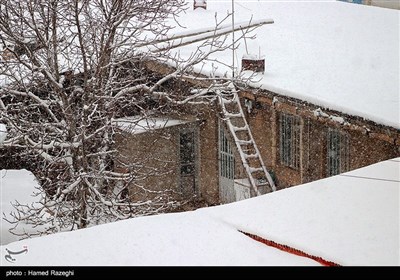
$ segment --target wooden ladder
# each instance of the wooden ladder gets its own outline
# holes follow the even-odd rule
[[[231,82],[228,87],[221,87],[216,90],[218,100],[222,109],[223,118],[226,123],[229,130],[234,139],[237,148],[242,162],[251,186],[256,196],[267,193],[272,191],[276,191],[276,187],[269,173],[266,168],[245,117],[243,111],[237,91],[233,84]]]

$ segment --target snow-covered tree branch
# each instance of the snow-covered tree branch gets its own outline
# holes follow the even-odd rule
[[[169,200],[168,191],[159,193],[155,200],[131,202],[126,192],[128,185],[135,184],[136,178],[155,175],[156,171],[145,171],[141,162],[123,163],[126,173],[115,172],[118,151],[114,148],[114,140],[117,133],[113,120],[122,117],[135,115],[150,116],[149,111],[155,112],[159,109],[157,98],[164,97],[166,101],[175,104],[183,104],[193,102],[206,95],[206,91],[188,91],[182,95],[171,94],[173,90],[164,85],[173,80],[178,80],[183,77],[197,79],[192,68],[208,58],[210,54],[232,47],[225,39],[229,31],[225,25],[217,22],[215,30],[208,30],[204,35],[168,37],[170,30],[177,25],[174,21],[187,8],[184,0],[145,0],[129,1],[113,0],[109,1],[95,0],[32,0],[22,1],[0,0],[0,42],[5,48],[0,66],[0,123],[7,125],[8,137],[3,143],[5,148],[16,149],[27,160],[35,159],[34,173],[41,185],[40,193],[41,203],[34,205],[17,205],[13,222],[25,221],[35,224],[50,224],[45,233],[69,229],[82,228],[98,223],[164,211],[174,206],[174,202]],[[190,57],[184,59],[170,50],[193,42],[201,42]],[[145,65],[152,60],[174,68],[166,75],[152,71]],[[237,27],[244,37],[261,22]],[[145,188],[137,184],[137,188]]]

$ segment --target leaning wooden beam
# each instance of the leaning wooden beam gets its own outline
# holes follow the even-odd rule
[[[207,30],[200,32],[196,32],[192,34],[188,34],[180,35],[169,38],[158,44],[154,45],[149,49],[154,52],[160,52],[175,48],[181,47],[187,45],[212,38],[228,34],[234,31],[240,31],[261,26],[267,24],[272,24],[275,22],[271,19],[264,19],[255,21],[247,22],[243,22],[235,24],[233,29],[231,25],[226,25],[215,28],[212,30]]]
[[[175,35],[154,41],[150,42],[152,43],[146,42],[138,45],[137,47],[142,47],[150,45],[155,45],[163,43],[174,40],[176,40],[199,35],[212,32],[216,32],[218,30],[225,29],[229,28],[232,29],[232,24],[220,24],[222,25],[218,25],[215,27],[203,28],[187,32],[183,32]],[[271,19],[265,19],[263,20],[246,22],[242,22],[235,25],[237,26],[244,25],[249,25],[249,23],[257,25],[257,21],[260,26],[260,22],[265,22],[262,24],[271,24],[275,22]],[[235,31],[241,30],[238,28]],[[247,26],[247,28],[251,27],[252,26]]]

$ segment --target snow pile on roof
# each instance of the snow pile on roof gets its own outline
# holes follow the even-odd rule
[[[9,213],[16,211],[12,205],[17,199],[20,204],[31,204],[39,201],[40,197],[36,196],[38,185],[36,179],[32,173],[26,170],[4,170],[4,169],[0,171],[0,191],[1,195],[0,206],[0,215],[2,216],[0,224],[1,228],[0,232],[1,236],[1,240],[0,244],[2,245],[19,240],[18,236],[12,234],[7,230],[13,225],[11,225],[3,219],[3,212],[10,219]],[[24,225],[18,230],[29,232],[35,232],[37,229],[32,229],[32,225]]]
[[[185,120],[176,119],[165,117],[159,117],[143,118],[143,116],[135,116],[133,117],[129,117],[117,119],[113,120],[114,125],[124,131],[134,134],[139,134],[150,131],[183,124],[190,122]]]
[[[26,245],[29,253],[15,256],[15,265],[182,265],[319,265],[315,261],[272,248],[256,241],[239,232],[241,230],[289,246],[342,265],[399,265],[399,207],[400,157],[337,176],[262,196],[226,205],[200,209],[196,211],[139,218],[98,226],[92,228],[16,242],[0,248],[4,257],[6,250],[19,251]]]
[[[265,73],[256,76],[252,85],[284,95],[307,101],[317,105],[366,118],[381,124],[400,128],[399,104],[399,94],[400,90],[399,41],[400,27],[399,23],[400,11],[361,5],[351,5],[338,1],[235,1],[235,21],[239,22],[269,18],[273,19],[275,23],[262,26],[254,32],[258,37],[254,40],[241,41],[235,56],[236,60],[235,65],[239,65],[243,55],[265,55]],[[223,19],[231,9],[231,1],[216,1],[209,0],[206,10],[200,9],[190,10],[180,18],[180,22],[188,29],[181,31],[178,27],[172,30],[175,35],[197,30],[201,26],[205,28],[215,25],[215,12],[219,20]],[[232,65],[232,53],[228,50],[212,56],[210,60],[203,65],[198,65],[197,70],[210,75],[216,65],[214,58],[226,64],[218,66],[217,75],[230,75],[231,72],[226,65]],[[180,48],[180,54],[184,57],[189,56],[198,44],[193,44]],[[238,31],[236,37],[242,34]]]
[[[5,139],[7,135],[7,130],[5,125],[1,123],[0,124],[0,145],[2,144]]]

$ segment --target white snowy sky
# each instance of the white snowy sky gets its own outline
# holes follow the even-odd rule
[[[346,3],[338,1],[267,1],[235,1],[235,22],[243,22],[253,17],[253,20],[269,18],[274,19],[274,24],[265,25],[257,30],[257,39],[246,41],[249,54],[264,55],[266,60],[266,72],[258,76],[253,85],[281,94],[297,98],[346,113],[359,116],[400,129],[399,104],[400,92],[399,80],[400,74],[399,57],[400,11],[369,6]],[[220,21],[231,9],[231,1],[208,0],[208,11],[202,9],[190,10],[179,20],[187,29],[176,28],[173,32],[177,34],[212,26],[215,22],[215,13]],[[212,57],[231,66],[232,56],[230,50]],[[240,64],[240,59],[247,52],[243,41],[236,54],[236,65]],[[189,45],[180,50],[182,57],[188,56],[196,45]],[[196,68],[206,74],[211,72],[211,62]],[[219,74],[230,73],[227,67],[219,65]]]
[[[194,211],[138,218],[97,226],[91,228],[10,243],[0,247],[2,265],[13,265],[5,261],[6,250],[18,251],[27,246],[28,253],[15,256],[15,265],[29,266],[44,265],[102,265],[252,265],[319,265],[316,261],[286,253],[257,242],[238,232],[238,229],[302,250],[308,254],[315,255],[342,265],[400,265],[399,226],[399,207],[400,157],[337,176],[238,202],[221,206],[205,208]],[[2,200],[27,196],[21,185],[33,187],[31,174],[24,171],[8,172],[4,177],[4,170],[0,187],[7,196],[2,196]]]

